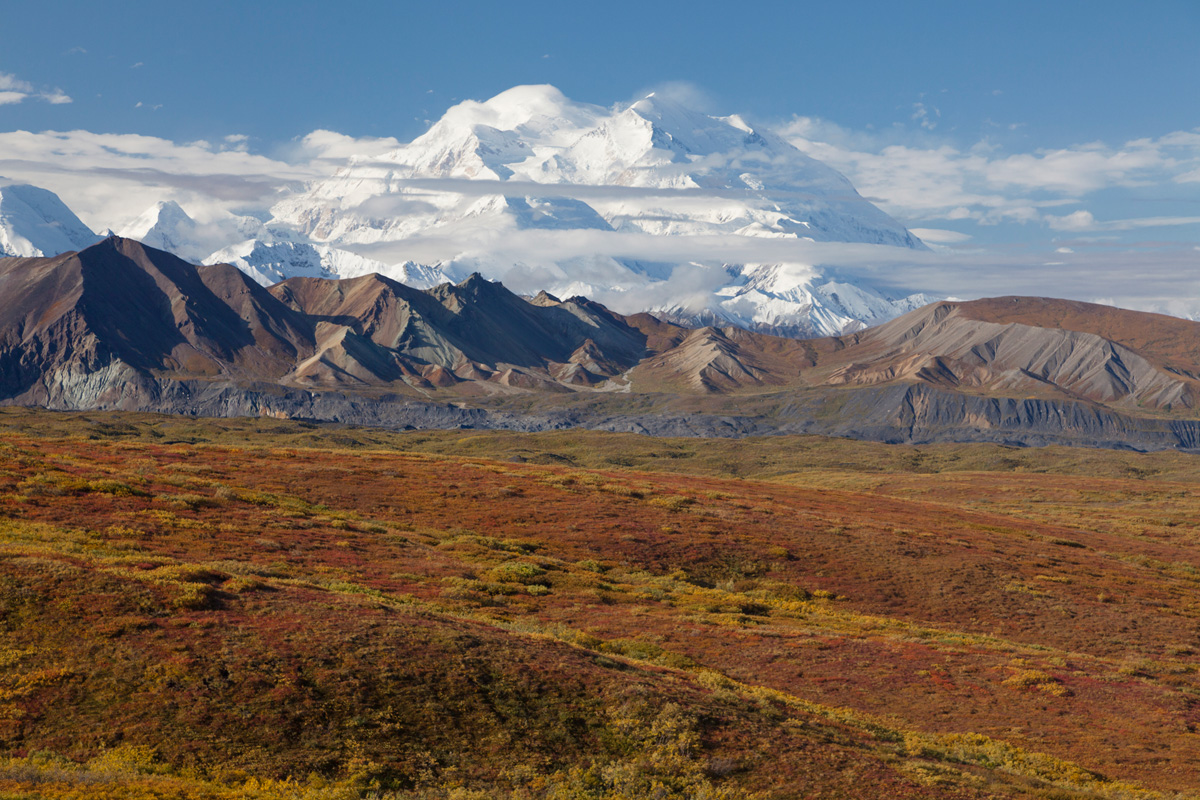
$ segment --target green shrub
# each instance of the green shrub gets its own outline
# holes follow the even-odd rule
[[[543,568],[532,563],[520,561],[510,561],[496,567],[489,571],[488,576],[490,580],[502,583],[517,583],[527,585],[545,582],[541,580],[547,571]]]

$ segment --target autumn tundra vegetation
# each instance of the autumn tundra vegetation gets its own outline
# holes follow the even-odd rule
[[[75,800],[110,798],[454,798],[1105,798],[1110,800],[1194,797],[1200,784],[1200,537],[1200,464],[1194,455],[978,445],[900,446],[796,436],[733,440],[673,439],[590,432],[385,431],[270,419],[200,419],[142,414],[62,413],[0,409],[0,797]]]

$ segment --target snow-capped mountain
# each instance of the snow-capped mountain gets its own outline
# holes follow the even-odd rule
[[[266,229],[261,221],[253,217],[229,215],[207,224],[198,223],[176,201],[160,201],[116,232],[120,237],[134,239],[158,249],[166,250],[194,263],[200,262],[217,248],[223,247],[230,243],[266,235]]]
[[[660,235],[732,233],[741,235],[884,244],[921,249],[924,245],[896,221],[859,196],[846,178],[768,131],[754,129],[738,116],[718,117],[700,113],[654,94],[616,111],[570,101],[552,86],[521,86],[481,103],[469,101],[450,109],[428,132],[396,151],[374,159],[355,159],[329,179],[274,206],[274,217],[319,241],[378,242],[474,224],[486,217],[515,228],[589,228]],[[379,214],[391,207],[404,214]]]
[[[353,278],[374,273],[378,273],[416,288],[428,288],[449,281],[439,269],[408,262],[396,265],[391,265],[323,244],[313,244],[290,241],[266,241],[254,239],[242,242],[220,250],[203,260],[204,264],[228,263],[237,267],[263,286],[269,286],[291,277],[338,278]]]
[[[0,256],[43,257],[82,249],[97,241],[97,235],[82,222],[53,192],[26,184],[5,185],[0,178]]]
[[[941,299],[924,293],[892,298],[868,287],[843,281],[823,279],[811,266],[793,264],[752,265],[744,265],[737,277],[742,280],[717,291],[718,302],[705,313],[713,323],[734,325],[751,330],[801,338],[813,335],[814,330],[847,333],[889,320],[899,315]],[[662,307],[657,310],[663,317],[687,321],[689,316],[685,309]]]
[[[175,201],[160,201],[145,211],[137,218],[120,229],[117,234],[125,238],[135,239],[153,247],[171,252],[187,260],[194,260],[198,234],[198,225]]]
[[[281,189],[282,200],[252,216],[191,217],[177,202],[163,200],[117,230],[120,234],[198,263],[231,262],[265,286],[293,276],[350,278],[375,271],[419,288],[478,272],[519,292],[591,297],[621,312],[651,311],[681,323],[729,325],[799,337],[837,334],[882,322],[936,298],[881,292],[830,267],[816,268],[805,260],[805,248],[832,241],[925,250],[919,239],[860,195],[842,174],[805,154],[780,137],[737,116],[714,116],[655,93],[612,109],[573,101],[552,86],[519,86],[484,102],[466,101],[451,108],[426,133],[385,155],[352,157],[332,175],[297,192]],[[80,242],[63,240],[38,252],[78,249]]]
[[[711,116],[655,94],[614,109],[573,102],[551,86],[521,86],[483,102],[467,101],[452,108],[420,138],[378,158],[355,158],[329,178],[274,205],[271,227],[286,227],[313,241],[353,249],[392,261],[435,261],[453,279],[477,271],[522,291],[598,297],[624,311],[649,310],[683,322],[710,322],[801,336],[839,333],[889,319],[932,298],[887,296],[866,286],[839,282],[805,264],[699,262],[693,257],[645,257],[635,252],[650,242],[693,242],[702,237],[725,237],[725,241],[777,240],[868,243],[924,250],[924,245],[903,226],[857,194],[848,179],[767,130],[757,129],[738,116]],[[671,296],[672,278],[679,267],[719,275],[716,291]]]

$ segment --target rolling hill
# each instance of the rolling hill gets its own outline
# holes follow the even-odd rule
[[[112,412],[55,413],[7,407],[0,419],[0,793],[30,800],[174,799],[236,800],[441,800],[654,797],[670,800],[830,797],[1184,800],[1200,785],[1196,672],[1196,467],[1194,456],[973,445],[901,447],[806,437],[735,440],[668,439],[589,432],[392,432],[269,419],[218,420]]]

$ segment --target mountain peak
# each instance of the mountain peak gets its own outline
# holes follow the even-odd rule
[[[534,139],[551,136],[564,129],[569,132],[591,124],[604,111],[598,107],[572,101],[553,85],[519,85],[500,93],[485,101],[466,100],[450,108],[418,141],[439,139],[460,132],[483,127],[509,132],[519,132]]]
[[[538,85],[519,85],[499,93],[488,100],[483,104],[497,111],[521,109],[523,114],[530,111],[544,113],[549,112],[554,113],[571,102],[557,87],[548,84]]]
[[[699,109],[683,92],[654,91],[631,103],[608,108],[574,102],[551,85],[516,86],[484,101],[467,100],[454,106],[423,135],[385,156],[386,170],[377,162],[352,163],[302,195],[292,195],[275,206],[272,227],[290,227],[320,242],[352,251],[357,244],[404,254],[410,242],[448,275],[479,271],[491,278],[502,277],[515,291],[533,294],[543,288],[560,296],[617,291],[628,297],[672,297],[671,286],[645,293],[646,283],[666,283],[679,264],[595,254],[592,231],[646,238],[716,236],[878,244],[919,249],[924,246],[898,222],[857,194],[843,175],[768,131],[757,131],[738,116],[718,117]],[[719,307],[749,281],[742,264],[709,262],[692,266],[729,271],[731,281],[704,301],[723,324],[745,324],[748,319],[802,315],[780,330],[819,334],[841,333],[847,325],[860,327],[869,320],[838,315],[808,319],[814,304],[785,303],[764,291],[741,294],[733,318]],[[572,242],[549,248],[534,247],[529,238],[506,248],[512,233],[527,230],[580,233]],[[366,209],[404,209],[392,218]],[[764,313],[742,314],[751,305],[761,306]],[[907,306],[882,314],[887,318],[911,309]],[[881,311],[891,302],[879,296]]]
[[[28,184],[6,183],[0,180],[0,256],[8,255],[27,257],[49,256],[81,249],[95,241],[96,235],[51,191]]]
[[[156,202],[135,219],[121,228],[119,233],[126,238],[144,240],[156,232],[162,233],[164,226],[177,226],[181,225],[194,226],[195,222],[175,200],[161,200]]]
[[[165,218],[172,219],[185,219],[192,222],[192,217],[174,200],[158,201],[153,208],[157,211],[159,219]]]
[[[154,248],[171,252],[188,261],[200,262],[212,249],[200,243],[200,226],[175,200],[163,200],[155,203],[134,220],[117,231],[121,236],[138,240]]]
[[[471,273],[468,277],[456,284],[456,288],[469,291],[475,293],[503,288],[502,282],[486,279],[480,272],[476,271]]]

